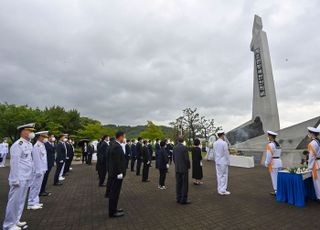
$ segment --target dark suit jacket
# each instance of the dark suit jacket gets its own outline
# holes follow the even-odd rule
[[[136,145],[136,156],[137,160],[141,160],[142,158],[142,145],[139,141]]]
[[[57,156],[56,157],[56,162],[63,161],[61,160],[65,161],[66,160],[66,156],[67,152],[65,151],[67,151],[64,143],[59,141],[56,147]]]
[[[49,142],[47,142],[44,144],[47,152],[47,159],[48,169],[52,168],[54,165],[55,158],[55,154],[56,148],[55,150],[56,145],[54,143],[53,145]]]
[[[149,157],[149,153],[148,146],[143,146],[142,149],[142,153],[143,163],[145,163],[145,164],[150,160]]]
[[[180,143],[178,143],[173,149],[173,158],[175,165],[175,171],[178,173],[184,173],[188,172],[188,169],[190,169],[190,161],[189,157],[188,148],[182,144]]]
[[[74,151],[73,147],[70,143],[66,143],[67,152],[67,156],[70,158],[74,156]]]
[[[125,154],[127,158],[130,156],[131,156],[131,149],[129,144],[126,144],[125,147],[125,152],[126,150]]]
[[[116,176],[120,174],[122,173],[124,177],[126,173],[126,163],[125,154],[123,151],[122,147],[118,142],[114,142],[110,147],[109,156],[109,176],[112,177],[118,177]]]
[[[92,144],[88,145],[88,153],[89,155],[93,155],[94,153],[94,146],[95,145]]]
[[[102,141],[101,143],[100,141],[99,150],[97,156],[99,159],[99,163],[101,163],[101,165],[106,167],[107,171],[109,166],[108,163],[109,158],[108,155],[109,145],[106,141]]]
[[[168,153],[165,148],[160,148],[162,149],[158,150],[158,166],[159,170],[165,170],[167,169],[167,165],[169,160],[168,157]]]
[[[135,159],[136,157],[136,144],[132,144],[131,147],[131,158]]]

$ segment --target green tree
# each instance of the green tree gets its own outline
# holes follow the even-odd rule
[[[162,127],[160,127],[156,125],[151,121],[147,121],[147,123],[146,127],[140,134],[141,137],[152,140],[158,139],[156,138],[162,139],[164,138],[164,134],[161,128]]]
[[[103,136],[107,134],[111,136],[115,135],[116,131],[115,129],[103,127],[100,122],[96,123],[90,123],[86,125],[77,132],[79,138],[88,138],[91,140],[96,140]]]
[[[6,103],[2,104],[0,104],[0,136],[3,137],[9,137],[12,142],[16,139],[18,138],[17,126],[27,123],[35,122],[36,118],[36,114],[32,109],[25,105],[20,106],[14,105],[10,105]]]

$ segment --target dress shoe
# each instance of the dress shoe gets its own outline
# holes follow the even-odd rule
[[[275,196],[276,196],[276,192],[272,191],[274,192],[270,192],[270,195]]]
[[[28,224],[26,223],[28,222],[22,221],[20,223],[20,220],[17,224],[18,227],[22,227]]]
[[[106,184],[104,182],[103,184],[99,184],[99,187],[106,187]]]
[[[124,213],[122,212],[117,212],[108,216],[111,218],[115,218],[124,216]]]
[[[181,205],[187,205],[192,203],[189,201],[183,201],[185,202],[180,202]]]
[[[10,226],[9,230],[21,230],[21,228],[16,225],[15,225],[11,227]]]
[[[59,182],[57,183],[55,183],[54,186],[60,186],[64,184],[60,182]]]
[[[42,206],[38,205],[31,205],[33,206],[28,206],[27,209],[30,210],[35,210],[42,209]]]
[[[43,192],[38,195],[40,196],[49,196],[53,193],[49,192]]]

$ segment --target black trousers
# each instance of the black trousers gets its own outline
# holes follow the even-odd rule
[[[63,163],[57,162],[56,162],[56,169],[54,177],[54,184],[57,184],[59,181],[59,176],[61,169],[62,171]]]
[[[90,165],[91,165],[92,161],[92,154],[88,154],[87,159],[87,164]]]
[[[130,160],[129,156],[126,156],[126,169],[130,168],[129,167],[129,160]]]
[[[177,202],[178,202],[182,203],[187,201],[188,199],[188,172],[182,173],[180,173],[176,172],[176,196]]]
[[[87,163],[87,159],[88,155],[87,153],[82,153],[82,165],[84,162]]]
[[[141,171],[141,168],[142,160],[137,159],[136,171],[136,175],[140,175]]]
[[[48,169],[44,175],[40,191],[40,193],[46,192],[46,187],[49,175],[52,167],[48,168]]]
[[[107,199],[110,195],[110,189],[112,185],[112,178],[108,177],[107,179],[106,190],[105,197],[107,197]]]
[[[136,159],[133,157],[131,159],[131,171],[134,171],[134,168]]]
[[[65,164],[63,175],[63,176],[68,172],[70,171],[70,168],[73,157],[69,157],[69,159],[66,159]]]
[[[111,216],[117,212],[117,208],[118,202],[123,180],[117,179],[117,177],[113,177],[111,178],[110,179],[110,185],[111,183],[109,198],[109,216]]]
[[[102,185],[105,181],[107,171],[106,173],[106,167],[105,167],[102,165],[100,165],[98,169],[99,181],[99,185]]]
[[[142,180],[143,181],[147,181],[148,180],[148,176],[149,172],[150,164],[144,163],[143,165]]]
[[[166,169],[160,169],[159,171],[160,175],[159,180],[159,185],[161,186],[165,186],[165,182],[167,171]]]

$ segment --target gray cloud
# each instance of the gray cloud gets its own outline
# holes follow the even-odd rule
[[[83,115],[92,117],[106,123],[131,124],[140,124],[150,120],[165,124],[177,117],[186,106],[198,107],[200,112],[210,117],[214,117],[218,123],[228,129],[248,120],[251,114],[253,59],[249,47],[253,17],[255,13],[262,16],[265,30],[268,34],[282,126],[286,126],[319,115],[320,105],[318,98],[320,85],[318,69],[320,37],[319,30],[320,5],[317,0],[275,1],[167,1],[121,1],[66,1],[42,2],[37,1],[19,2],[2,0],[0,11],[0,101],[41,107],[55,105],[61,105],[67,108],[77,108]]]

